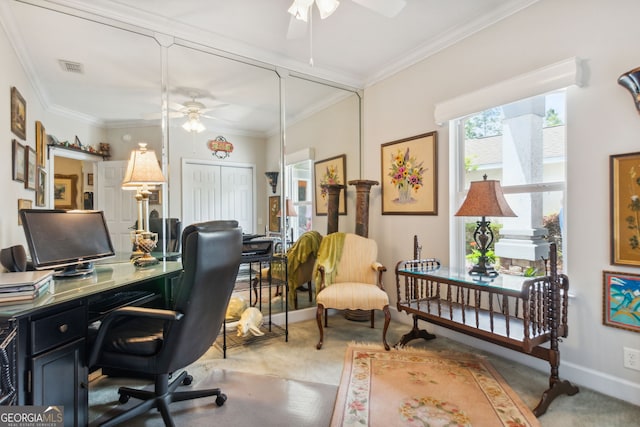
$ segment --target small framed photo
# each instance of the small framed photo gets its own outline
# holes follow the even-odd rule
[[[20,182],[25,182],[25,172],[26,168],[25,163],[25,147],[16,140],[14,139],[12,142],[12,176],[13,180]]]
[[[24,140],[26,140],[26,102],[16,87],[11,87],[11,130],[15,135]]]
[[[638,304],[638,295],[640,295],[640,275],[629,273],[623,273],[607,271],[603,271],[603,299],[604,303],[603,312],[603,321],[604,325],[620,328],[636,332],[640,332],[640,304]]]
[[[341,155],[315,162],[314,167],[315,197],[316,215],[320,216],[327,215],[328,211],[327,207],[328,199],[327,191],[322,186],[328,184],[335,184],[346,185],[346,154]],[[338,215],[347,215],[346,200],[346,191],[342,190],[340,195],[339,202]]]
[[[18,225],[22,225],[20,213],[19,213],[21,209],[31,209],[32,207],[32,201],[28,199],[18,199]]]
[[[162,204],[162,190],[160,189],[156,189],[154,190],[150,190],[149,199],[149,204],[152,205],[158,205]]]
[[[89,186],[93,186],[94,184],[94,174],[92,173],[88,173],[87,176],[87,185]]]
[[[610,156],[610,214],[611,236],[611,264],[640,266],[640,152],[630,153]]]
[[[277,216],[280,211],[280,196],[269,196],[269,203],[268,230],[271,232],[280,232],[280,218]]]
[[[25,153],[26,157],[25,162],[25,179],[24,183],[26,189],[36,190],[37,176],[37,164],[36,151],[28,145],[25,149]]]
[[[47,172],[45,168],[41,166],[38,166],[37,180],[36,193],[36,198],[35,203],[37,207],[42,207],[46,206],[46,198]]]
[[[381,145],[382,215],[437,215],[437,131],[427,133],[386,143]]]
[[[77,187],[78,175],[70,175],[54,174],[54,206],[58,209],[77,209]]]

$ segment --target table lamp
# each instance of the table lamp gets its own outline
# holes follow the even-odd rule
[[[157,244],[157,234],[149,231],[148,217],[149,213],[149,196],[156,185],[162,185],[165,181],[155,151],[146,149],[148,144],[141,142],[137,150],[132,151],[121,187],[126,190],[136,190],[136,194],[138,222],[137,228],[132,234],[132,240],[136,248],[132,254],[131,258],[136,266],[142,267],[157,264],[158,260],[150,254]]]
[[[293,204],[292,200],[287,198],[285,201],[286,214],[285,223],[286,232],[287,232],[287,238],[289,238],[289,241],[293,241],[293,233],[292,228],[290,231],[289,224],[289,217],[296,217],[297,213]],[[281,217],[282,212],[281,210],[277,213],[277,217]],[[291,230],[291,236],[288,235]]]
[[[494,240],[494,236],[486,217],[514,217],[518,216],[512,210],[507,203],[498,180],[487,180],[487,176],[485,173],[483,181],[477,181],[471,182],[469,190],[465,199],[455,216],[480,216],[481,220],[476,222],[477,226],[473,234],[475,243],[480,254],[478,261],[470,270],[469,274],[473,275],[494,277],[498,275],[497,271],[490,265],[487,255],[486,255]]]

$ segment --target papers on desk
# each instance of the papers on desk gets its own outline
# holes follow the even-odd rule
[[[20,272],[0,273],[0,303],[14,302],[34,299],[48,290],[53,276],[53,270],[44,270],[40,271],[32,271]]]

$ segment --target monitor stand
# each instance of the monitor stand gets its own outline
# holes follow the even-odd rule
[[[63,270],[57,271],[53,274],[54,278],[75,278],[93,273],[94,271],[94,267],[93,263],[83,263],[65,267]]]

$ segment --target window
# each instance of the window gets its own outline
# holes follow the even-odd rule
[[[517,218],[489,218],[496,238],[488,254],[497,270],[506,273],[522,275],[544,274],[544,259],[548,258],[548,243],[556,243],[558,250],[558,264],[562,270],[562,256],[565,252],[564,242],[565,228],[563,222],[566,160],[565,151],[565,91],[562,90],[495,107],[452,121],[452,135],[455,135],[454,153],[456,176],[453,197],[453,212],[461,205],[471,182],[481,180],[485,174],[489,179],[499,180],[508,203],[516,214]],[[466,268],[477,261],[472,235],[478,219],[452,216],[452,254],[451,265],[460,268]]]
[[[289,178],[286,194],[290,194],[297,216],[291,217],[289,226],[291,230],[287,230],[292,241],[296,241],[301,234],[312,229],[313,205],[312,206],[313,196],[312,192],[313,160],[303,160],[287,166],[287,175]]]

